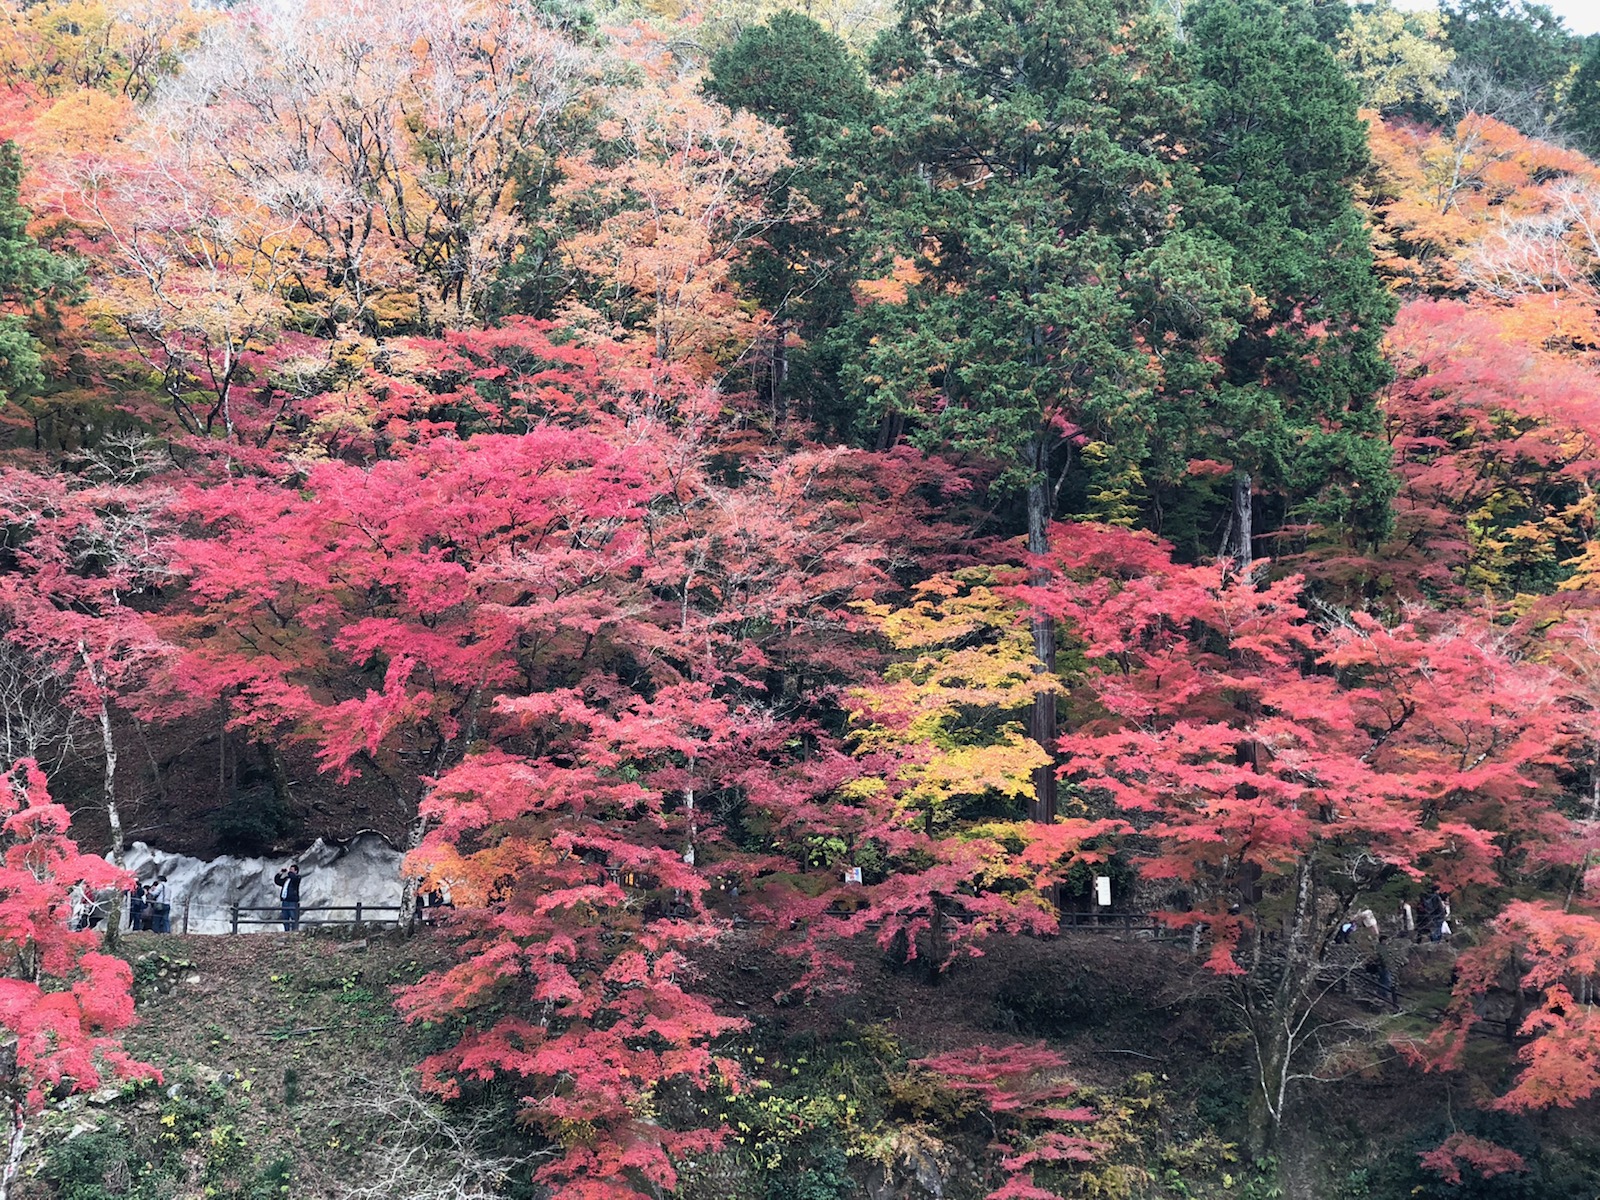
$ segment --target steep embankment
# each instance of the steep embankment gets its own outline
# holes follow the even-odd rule
[[[734,1132],[726,1148],[686,1166],[679,1192],[683,1200],[978,1199],[996,1184],[976,1171],[995,1132],[973,1104],[915,1066],[915,1059],[990,1044],[1045,1041],[1072,1062],[1081,1102],[1100,1115],[1087,1131],[1101,1146],[1099,1161],[1084,1168],[1076,1195],[1110,1198],[1255,1197],[1276,1194],[1244,1164],[1236,1145],[1249,1077],[1229,986],[1199,968],[1180,948],[1089,936],[1003,942],[931,979],[920,967],[892,968],[870,944],[855,952],[856,988],[803,1003],[776,997],[793,970],[746,932],[702,956],[703,984],[723,1009],[746,1015],[750,1028],[719,1045],[749,1076],[738,1096],[660,1092],[646,1118],[673,1123],[720,1115]],[[447,954],[437,930],[413,935],[126,936],[122,950],[134,965],[141,1020],[128,1046],[163,1071],[164,1084],[68,1099],[41,1121],[18,1196],[30,1200],[269,1200],[457,1200],[544,1195],[526,1182],[541,1156],[513,1121],[516,1091],[499,1087],[447,1111],[417,1098],[411,1067],[460,1031],[404,1027],[392,1008],[393,989],[413,981]],[[1417,1156],[1452,1131],[1464,1110],[1435,1077],[1422,1078],[1382,1050],[1329,1072],[1337,1081],[1309,1089],[1283,1140],[1292,1196],[1329,1200],[1579,1200],[1600,1188],[1593,1108],[1538,1121],[1504,1118],[1474,1129],[1524,1152],[1538,1173],[1447,1187],[1420,1169]],[[1407,1004],[1420,1009],[1442,1000],[1452,960],[1448,948],[1423,947],[1407,967]],[[1415,1016],[1386,1017],[1356,989],[1339,1015],[1381,1037],[1424,1027]],[[1505,1048],[1483,1041],[1480,1066],[1504,1060]]]
[[[163,1083],[70,1098],[47,1114],[26,1168],[32,1176],[16,1194],[30,1198],[162,1200],[199,1196],[258,1200],[290,1194],[303,1198],[350,1196],[421,1197],[428,1192],[411,1186],[378,1187],[405,1156],[432,1142],[416,1164],[417,1179],[452,1177],[451,1144],[437,1137],[428,1109],[415,1100],[408,1069],[428,1051],[428,1031],[404,1028],[392,1005],[392,988],[413,981],[440,957],[441,945],[429,936],[379,938],[264,935],[249,937],[163,936],[125,935],[121,950],[133,964],[140,1023],[126,1039],[129,1050],[162,1070]]]

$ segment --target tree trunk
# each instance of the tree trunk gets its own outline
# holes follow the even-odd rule
[[[1259,1079],[1248,1106],[1247,1149],[1252,1159],[1259,1162],[1274,1149],[1283,1113],[1282,1105],[1287,1093],[1287,1076],[1289,1068],[1290,1048],[1286,1028],[1280,1023],[1257,1049]]]
[[[140,746],[150,767],[152,782],[157,799],[163,807],[168,806],[169,798],[161,768],[149,739],[143,722],[135,720],[134,727]]]
[[[101,732],[104,758],[103,797],[110,833],[110,859],[118,867],[125,867],[124,834],[116,801],[115,786],[117,753],[105,677],[96,664],[85,642],[80,640],[78,647],[81,660],[98,695],[99,703],[98,715]]]
[[[106,889],[98,894],[105,906],[104,928],[102,935],[102,945],[108,953],[116,954],[121,946],[121,941],[124,895],[119,889]]]
[[[681,857],[688,866],[695,866],[697,854],[696,843],[696,824],[695,793],[692,787],[685,790],[686,836],[685,849]]]
[[[950,955],[950,947],[945,926],[945,896],[937,892],[930,894],[930,922],[927,953],[924,964],[928,983],[936,985],[945,978],[943,968]]]
[[[788,371],[787,340],[787,324],[781,321],[776,324],[771,360],[771,397],[776,427],[781,431],[787,423],[788,413],[786,386]]]
[[[1301,1044],[1311,989],[1315,981],[1318,948],[1309,935],[1317,912],[1310,867],[1302,862],[1297,871],[1295,904],[1285,942],[1284,972],[1271,994],[1266,1011],[1252,1013],[1251,1030],[1257,1062],[1257,1078],[1248,1111],[1247,1148],[1257,1161],[1274,1148],[1288,1101],[1294,1057]]]
[[[110,833],[110,859],[118,868],[125,865],[124,833],[116,800],[115,787],[117,755],[108,701],[101,697],[99,715],[105,761],[103,795]]]
[[[1253,560],[1253,525],[1252,478],[1249,472],[1240,471],[1235,473],[1233,480],[1233,556],[1236,568],[1242,577],[1247,577],[1251,571]]]
[[[273,744],[263,741],[257,743],[259,757],[268,774],[275,799],[285,813],[293,813],[293,797],[285,763]]]
[[[401,912],[397,924],[408,932],[415,929],[416,903],[421,881],[420,879],[408,873],[403,876],[402,885]],[[408,830],[406,849],[407,855],[420,847],[430,823],[426,816],[417,816]]]
[[[236,789],[229,786],[228,779],[228,710],[225,695],[218,698],[218,741],[219,745],[218,770],[218,787],[217,798],[220,803],[236,794]]]
[[[10,1189],[15,1179],[26,1149],[25,1134],[26,1125],[25,1112],[21,1103],[14,1100],[12,1104],[12,1116],[13,1124],[7,1160],[3,1171],[0,1175],[0,1200],[8,1200]]]
[[[1029,736],[1050,756],[1051,761],[1034,772],[1034,795],[1029,807],[1030,820],[1050,824],[1055,820],[1057,787],[1055,760],[1057,733],[1056,692],[1053,686],[1036,690],[1030,718]],[[1049,525],[1053,507],[1053,498],[1048,472],[1048,455],[1045,438],[1041,434],[1031,449],[1034,471],[1027,495],[1027,549],[1031,555],[1042,556],[1049,551]],[[1056,664],[1056,634],[1054,622],[1048,615],[1035,611],[1030,618],[1036,659],[1035,671],[1043,680],[1054,675]],[[1042,567],[1034,567],[1030,581],[1037,587],[1049,583],[1049,571]]]

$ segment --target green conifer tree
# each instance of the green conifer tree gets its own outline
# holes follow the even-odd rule
[[[26,230],[32,216],[19,200],[22,171],[21,154],[13,141],[0,143],[0,303],[5,307],[0,316],[0,401],[14,401],[36,393],[44,381],[40,344],[29,328],[29,314],[44,294],[60,282],[60,273],[51,257]]]
[[[1561,122],[1562,130],[1581,150],[1592,158],[1600,158],[1600,34],[1587,38],[1587,47],[1574,78],[1566,99]]]
[[[1236,328],[1227,313],[1238,301],[1227,244],[1187,219],[1207,190],[1189,160],[1182,133],[1194,98],[1184,88],[1172,28],[1135,0],[910,0],[900,24],[875,47],[872,67],[887,87],[879,128],[867,135],[882,161],[856,185],[864,302],[844,332],[843,378],[863,424],[875,425],[880,445],[900,438],[998,464],[997,489],[1022,498],[1028,548],[1042,554],[1063,487],[1084,477],[1085,442],[1126,479],[1143,457],[1160,393],[1204,387],[1216,370],[1211,360]],[[1041,747],[1055,746],[1055,692],[1041,688],[1029,730]],[[1036,775],[1032,816],[1052,820],[1055,774],[1046,767]],[[1042,671],[1054,670],[1055,632],[1049,618],[1037,617],[1033,636]]]
[[[823,428],[839,432],[851,423],[838,391],[838,348],[823,337],[849,311],[856,253],[845,218],[847,189],[856,177],[876,103],[863,71],[842,40],[805,15],[785,11],[750,29],[712,58],[706,91],[731,107],[745,109],[782,128],[788,136],[797,167],[771,194],[769,204],[792,217],[774,226],[741,268],[741,281],[773,316],[774,333],[767,355],[760,356],[754,374],[757,387],[768,394],[776,419],[785,420],[793,399]]]
[[[1224,549],[1244,563],[1251,559],[1255,492],[1272,502],[1274,518],[1337,528],[1369,542],[1387,530],[1394,487],[1374,397],[1389,376],[1380,345],[1396,304],[1374,271],[1367,224],[1354,202],[1352,185],[1369,163],[1365,126],[1357,115],[1357,95],[1331,53],[1273,0],[1205,0],[1189,12],[1185,57],[1195,82],[1203,122],[1196,153],[1213,205],[1205,220],[1231,246],[1234,277],[1250,289],[1249,309],[1223,358],[1224,376],[1214,394],[1195,394],[1190,404],[1168,403],[1161,412],[1186,423],[1163,442],[1190,455],[1198,451],[1232,465],[1232,510]]]

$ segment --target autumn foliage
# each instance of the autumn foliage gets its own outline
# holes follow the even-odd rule
[[[73,890],[118,891],[127,876],[102,858],[83,854],[68,835],[70,816],[64,807],[51,801],[42,772],[32,760],[23,759],[0,777],[0,830],[4,846],[0,867],[0,939],[11,967],[0,981],[0,1023],[10,1043],[4,1091],[14,1144],[21,1138],[27,1121],[57,1095],[94,1090],[106,1079],[159,1079],[158,1071],[129,1057],[117,1036],[134,1021],[131,968],[125,960],[102,952],[96,932],[71,930]],[[0,1188],[8,1188],[17,1169],[18,1155],[13,1148]]]
[[[408,1021],[447,1031],[421,1068],[435,1096],[465,1102],[506,1083],[538,1147],[537,1183],[580,1200],[671,1192],[685,1163],[726,1144],[707,1099],[752,1086],[730,1042],[747,1024],[701,973],[732,937],[778,966],[760,984],[788,1004],[851,987],[861,945],[933,980],[973,969],[1000,938],[1053,938],[1088,876],[1116,870],[1237,1010],[1249,1065],[1248,1149],[1262,1155],[1307,1081],[1370,1059],[1396,1027],[1350,1017],[1348,928],[1442,888],[1473,919],[1444,1016],[1395,1040],[1422,1069],[1480,1071],[1465,1041],[1493,1006],[1513,1030],[1488,1106],[1518,1112],[1590,1102],[1600,1085],[1592,990],[1600,944],[1600,635],[1592,601],[1600,570],[1600,168],[1494,114],[1402,106],[1359,117],[1332,54],[1271,7],[1217,0],[1185,31],[1113,0],[942,6],[914,1],[869,62],[793,13],[763,33],[826,71],[765,74],[750,43],[706,67],[745,19],[690,12],[692,39],[650,17],[608,28],[577,7],[479,2],[216,7],[171,0],[46,0],[0,13],[0,197],[0,637],[54,706],[95,736],[28,735],[73,759],[79,832],[120,843],[153,737],[184,743],[199,724],[256,757],[277,804],[295,801],[293,762],[405,844],[408,876],[448,883],[452,961],[399,996]],[[0,1021],[17,1036],[16,1113],[131,1065],[110,1040],[130,1020],[127,971],[60,920],[66,886],[113,887],[118,872],[75,849],[34,765],[0,780],[8,843],[0,927],[27,968],[0,983]],[[913,1065],[993,1133],[982,1167],[994,1200],[1044,1200],[1103,1152],[1060,1052],[1024,1043],[934,1054]],[[1447,1182],[1520,1170],[1511,1152],[1459,1131],[1424,1159]],[[1426,94],[1452,105],[1441,64]]]
[[[1062,1056],[1042,1045],[978,1046],[917,1061],[916,1066],[938,1077],[944,1085],[980,1106],[995,1124],[1002,1185],[988,1193],[988,1200],[1050,1200],[1058,1194],[1037,1183],[1035,1174],[1054,1165],[1092,1162],[1099,1147],[1092,1140],[1067,1131],[1095,1119],[1095,1112],[1083,1106],[1067,1107],[1077,1088],[1064,1074],[1067,1065]]]

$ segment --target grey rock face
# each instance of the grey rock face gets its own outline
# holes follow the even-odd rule
[[[161,851],[137,841],[126,854],[126,867],[146,883],[165,873],[171,893],[171,926],[173,932],[224,933],[230,932],[232,905],[264,910],[242,914],[263,924],[240,923],[240,933],[282,930],[278,920],[279,893],[272,876],[293,861],[301,863],[301,920],[306,926],[325,919],[351,921],[355,904],[364,905],[363,919],[394,919],[394,911],[371,913],[373,906],[396,908],[402,900],[402,853],[377,833],[363,833],[344,843],[328,843],[320,839],[295,858],[240,858],[228,856],[208,861]]]

